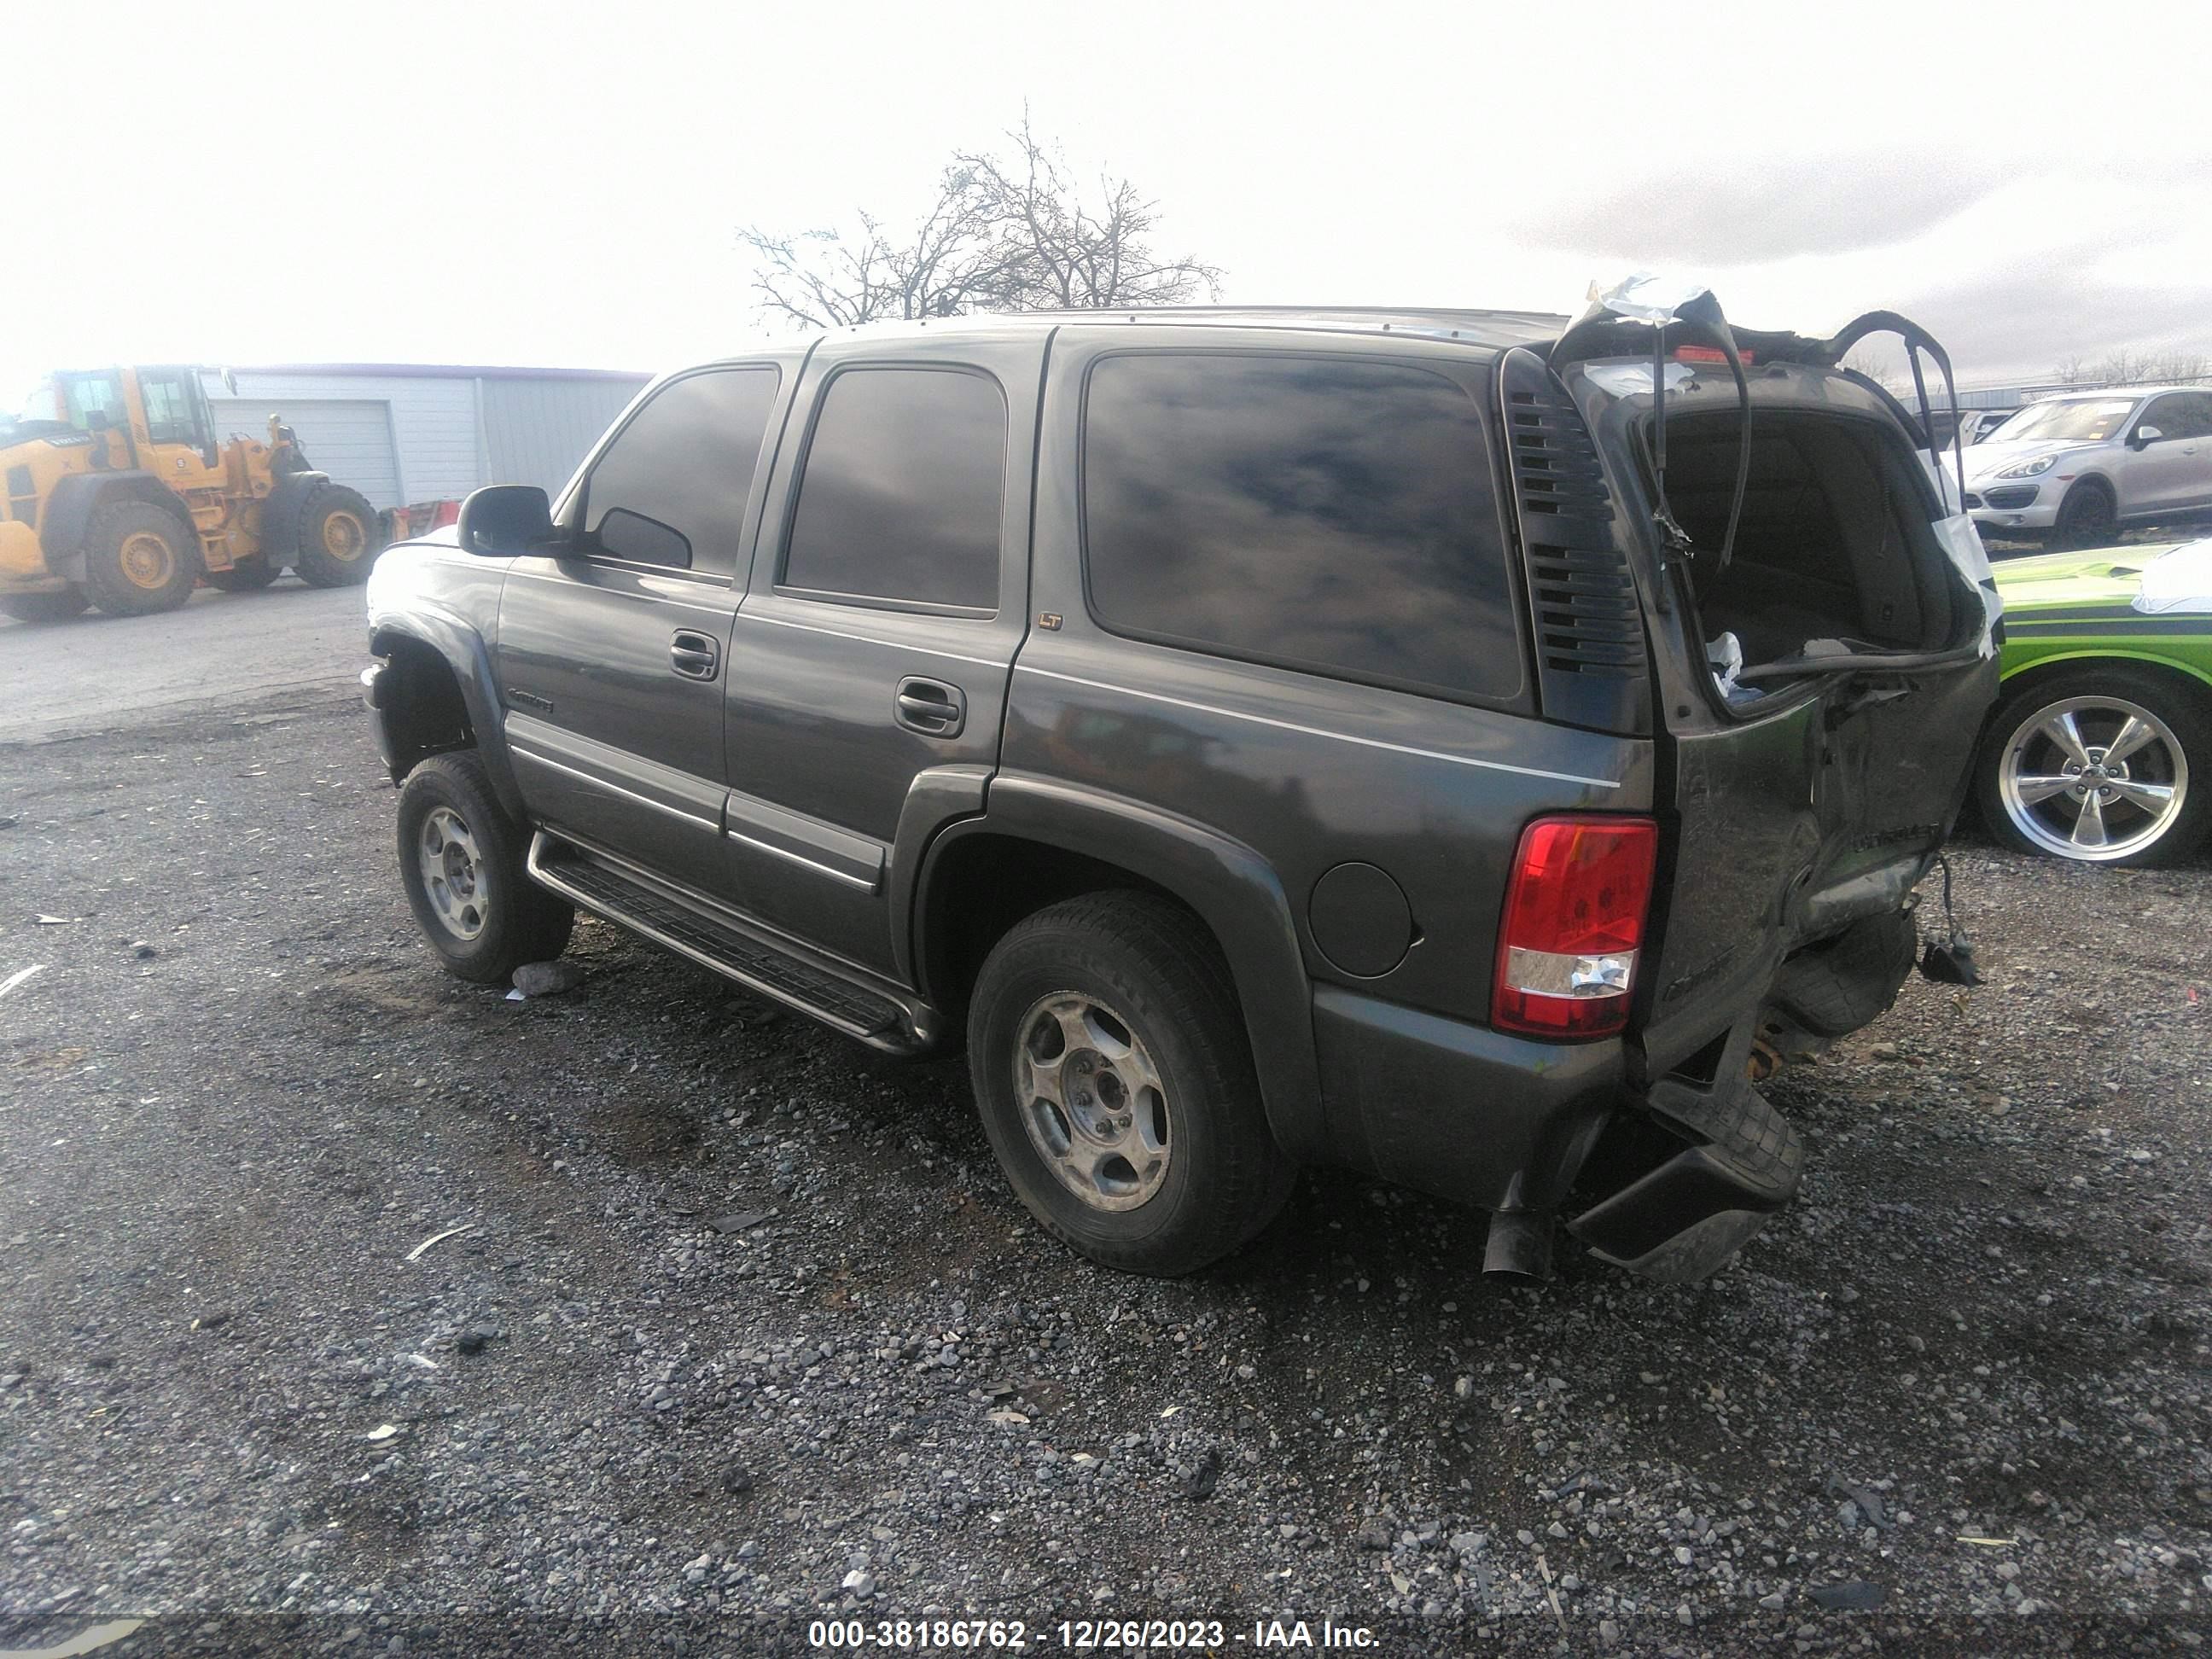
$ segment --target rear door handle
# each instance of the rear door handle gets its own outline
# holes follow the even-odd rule
[[[900,726],[933,738],[958,737],[964,726],[966,702],[964,694],[956,686],[910,676],[899,681],[895,702],[895,718]]]
[[[719,665],[719,647],[714,637],[692,630],[678,630],[672,636],[671,659],[673,671],[681,677],[708,682],[716,678]]]

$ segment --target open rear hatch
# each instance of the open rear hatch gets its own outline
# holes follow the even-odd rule
[[[1561,337],[1541,369],[1528,352],[1500,373],[1510,426],[1516,389],[1531,419],[1577,427],[1618,512],[1553,538],[1583,542],[1576,560],[1615,559],[1638,591],[1650,650],[1649,717],[1657,753],[1661,866],[1630,1030],[1631,1067],[1676,1158],[1659,1186],[1586,1236],[1605,1253],[1663,1277],[1701,1277],[1796,1187],[1796,1139],[1744,1079],[1753,1046],[1811,962],[1826,960],[1823,990],[1832,993],[1843,958],[1873,987],[1869,1006],[1804,1010],[1806,1024],[1853,1028],[1885,1007],[1912,949],[1911,924],[1899,914],[1945,839],[1966,794],[1971,757],[1995,688],[1996,586],[1949,469],[1917,443],[1929,426],[1919,354],[1940,349],[1911,324],[1878,313],[1830,340],[1732,332],[1709,295],[1643,308],[1602,302]],[[1839,366],[1843,353],[1875,327],[1903,331],[1922,387],[1917,420],[1878,385]],[[1548,626],[1540,587],[1545,532],[1529,530],[1525,486],[1523,522],[1540,638]],[[1696,1218],[1701,1204],[1711,1224],[1669,1233],[1674,1211]]]

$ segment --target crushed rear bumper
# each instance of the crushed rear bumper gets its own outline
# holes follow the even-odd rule
[[[1316,1033],[1335,1156],[1389,1180],[1510,1217],[1567,1216],[1569,1231],[1602,1258],[1651,1279],[1682,1282],[1708,1276],[1795,1195],[1805,1159],[1802,1139],[1745,1079],[1759,1018],[1749,1013],[1703,1053],[1704,1079],[1678,1071],[1638,1092],[1617,1039],[1580,1044],[1545,1043],[1322,986],[1314,996]]]

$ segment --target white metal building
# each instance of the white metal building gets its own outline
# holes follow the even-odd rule
[[[272,412],[291,425],[312,465],[358,489],[378,508],[464,496],[480,485],[493,483],[534,483],[557,493],[590,447],[648,380],[644,374],[611,371],[450,366],[341,364],[243,368],[204,373],[219,436],[264,434]]]

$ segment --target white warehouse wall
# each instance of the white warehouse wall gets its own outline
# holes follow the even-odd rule
[[[251,370],[235,371],[235,399],[266,407],[264,413],[284,414],[287,402],[373,400],[387,405],[392,424],[398,487],[396,501],[373,501],[379,507],[465,495],[485,481],[475,387],[469,377]],[[220,372],[204,372],[202,380],[211,400],[232,400]]]
[[[460,497],[489,482],[538,483],[556,494],[602,432],[648,381],[646,375],[552,370],[304,366],[233,370],[236,392],[224,386],[221,370],[203,370],[203,383],[223,426],[262,434],[270,412],[293,418],[310,460],[362,492],[379,507]],[[343,428],[347,447],[360,452],[364,414],[380,409],[388,432],[388,454],[362,461],[338,452],[331,465],[309,439],[312,427]],[[324,419],[314,420],[314,405],[323,405]]]

